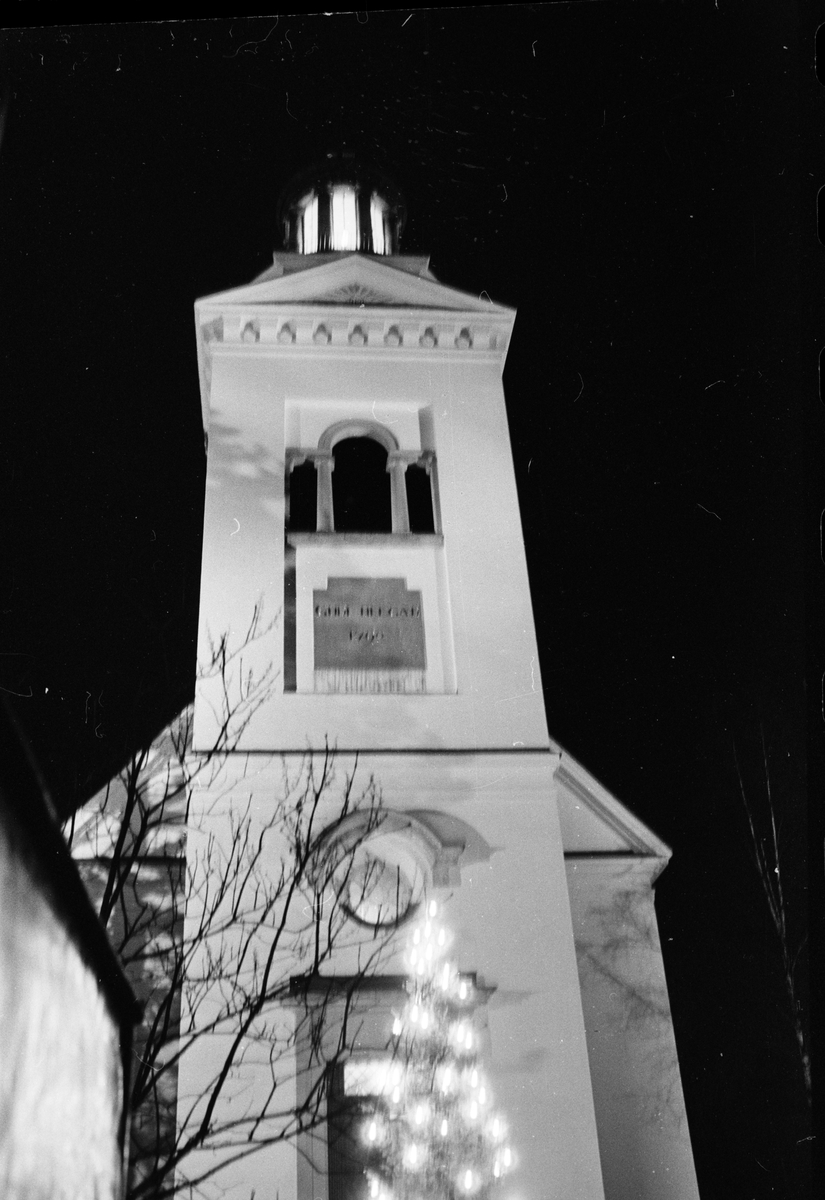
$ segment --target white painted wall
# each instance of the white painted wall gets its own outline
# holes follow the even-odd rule
[[[567,871],[576,945],[606,1200],[698,1200],[698,1191],[654,907],[653,881],[663,862],[655,858],[601,856],[568,859]]]
[[[661,1085],[649,1054],[676,1055],[668,1013],[654,1036],[628,1025],[628,1003],[575,963],[574,922],[581,952],[615,921],[625,894],[606,857],[592,870],[577,860],[565,877],[559,803],[568,851],[667,856],[668,850],[594,781],[573,764],[568,778],[547,735],[537,649],[501,378],[512,312],[498,308],[489,318],[497,328],[469,353],[418,347],[418,328],[437,319],[431,308],[376,311],[367,348],[346,345],[348,311],[314,306],[312,270],[303,271],[296,344],[278,343],[280,288],[296,290],[295,280],[272,280],[227,303],[227,339],[201,348],[201,374],[209,411],[209,450],[201,604],[201,659],[208,648],[208,632],[240,647],[256,602],[262,598],[273,627],[244,653],[244,668],[261,674],[275,666],[278,683],[247,729],[233,764],[240,791],[262,814],[281,778],[278,755],[337,745],[339,752],[360,751],[360,772],[376,771],[389,807],[434,809],[471,823],[493,852],[463,866],[461,885],[444,898],[461,969],[476,972],[497,988],[489,1007],[489,1063],[494,1093],[510,1119],[520,1165],[501,1200],[672,1200],[696,1200],[689,1140],[648,1111]],[[297,549],[297,693],[283,693],[284,470],[287,448],[312,448],[325,428],[348,416],[375,419],[392,429],[404,449],[435,449],[444,545],[300,544]],[[313,695],[311,593],[332,575],[401,576],[422,593],[427,636],[428,695]],[[236,1195],[302,1200],[325,1195],[323,1182],[306,1175],[307,1196],[296,1194],[296,1164],[278,1151],[263,1151],[236,1173]],[[665,983],[648,879],[632,892],[635,914],[648,939],[625,954],[620,968],[659,996]],[[194,749],[211,747],[222,696],[215,685],[201,685],[196,698]],[[340,278],[391,277],[353,256],[333,268]],[[393,350],[380,346],[382,324],[397,320],[405,327],[405,345]],[[331,346],[314,346],[311,329],[320,318],[336,325]],[[260,318],[261,341],[249,345],[237,340],[239,328]],[[677,1063],[671,1111],[684,1115]],[[199,319],[219,317],[222,297],[213,297]],[[579,987],[585,988],[591,1066]],[[425,304],[436,304],[438,285],[428,283]],[[199,1083],[183,1071],[184,1093]],[[227,823],[211,822],[215,834],[225,836]]]
[[[208,632],[217,637],[229,630],[239,645],[257,599],[265,597],[265,613],[275,619],[283,609],[284,464],[287,434],[314,437],[328,413],[330,425],[352,402],[355,413],[373,405],[411,448],[417,448],[420,424],[410,416],[427,409],[427,426],[436,448],[444,539],[443,553],[435,556],[437,605],[424,605],[429,620],[440,622],[427,649],[434,666],[434,695],[397,697],[349,696],[345,699],[276,692],[246,730],[243,745],[249,750],[298,749],[334,736],[341,748],[504,748],[548,745],[531,605],[500,374],[501,362],[492,356],[386,355],[364,348],[283,346],[214,343],[201,603],[201,659],[206,653]],[[272,663],[282,680],[284,631],[280,621],[244,656],[247,669],[263,671]],[[201,684],[196,705],[195,747],[207,747],[213,735],[216,694]],[[353,573],[374,574],[376,554],[348,552]]]
[[[118,1200],[123,1183],[119,1128],[122,1113],[123,1086],[119,1031],[93,972],[23,855],[19,833],[3,819],[0,823],[0,1169],[0,1195],[18,1200]]]
[[[357,775],[363,783],[373,774],[380,783],[385,806],[402,810],[436,809],[470,824],[490,850],[461,867],[461,884],[437,893],[446,922],[455,936],[452,956],[461,971],[477,971],[480,981],[496,989],[487,1009],[489,1040],[484,1059],[496,1103],[506,1115],[518,1165],[501,1193],[503,1200],[603,1200],[601,1173],[559,823],[551,795],[552,754],[509,754],[495,755],[361,755]],[[241,1198],[255,1188],[258,1200],[313,1200],[297,1191],[297,1161],[284,1159],[282,1151],[265,1150],[220,1177],[221,1195]],[[282,786],[282,763],[279,757],[235,755],[236,783],[224,787],[221,807],[243,806],[251,796],[257,822],[265,823],[274,791]],[[181,1104],[204,1087],[220,1058],[221,1038],[203,1043],[203,1053],[192,1063],[183,1060],[179,1085]],[[235,1103],[254,1103],[267,1073],[257,1074],[251,1065],[234,1086]],[[355,930],[353,944],[342,949],[334,967],[340,974],[353,970],[363,933]],[[324,799],[324,821],[336,819],[341,796],[334,787]],[[267,843],[271,871],[277,870],[284,848],[275,839]],[[209,819],[204,826],[220,840],[228,838],[227,822]],[[381,965],[382,973],[404,972],[399,958],[389,954]],[[339,772],[355,761],[344,754],[338,760]],[[282,963],[283,972],[297,972],[299,964]],[[195,905],[187,920],[198,917]],[[215,799],[203,796],[205,808]]]

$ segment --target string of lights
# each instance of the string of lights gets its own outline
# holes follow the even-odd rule
[[[446,927],[438,921],[437,902],[430,901],[424,918],[412,930],[404,960],[409,974],[408,1000],[402,1012],[393,1015],[391,1043],[392,1054],[374,1088],[378,1095],[375,1110],[364,1119],[362,1135],[370,1150],[367,1175],[371,1200],[453,1200],[464,1195],[484,1200],[515,1163],[504,1117],[496,1110],[480,1056],[481,1041],[476,1016],[480,998],[473,979],[460,973],[446,955],[452,940]]]

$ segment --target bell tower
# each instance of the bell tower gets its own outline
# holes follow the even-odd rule
[[[201,300],[196,305],[199,363],[209,452],[201,606],[201,638],[242,628],[258,602],[274,623],[248,660],[250,668],[274,670],[273,695],[245,732],[243,749],[293,751],[334,739],[339,749],[403,751],[546,751],[548,742],[501,378],[515,311],[441,285],[430,272],[427,258],[397,253],[405,207],[397,188],[353,159],[337,158],[298,179],[281,199],[280,216],[286,248],[251,285]],[[196,746],[209,744],[214,699],[205,684],[199,689],[195,721]]]
[[[252,284],[198,300],[195,307],[198,361],[208,456],[200,620],[200,660],[220,645],[243,647],[226,672],[213,672],[196,685],[193,752],[208,755],[226,715],[226,690],[243,697],[250,679],[269,681],[234,740],[219,798],[205,794],[200,807],[216,837],[231,827],[233,803],[265,820],[286,772],[333,746],[338,760],[376,780],[383,804],[380,837],[330,811],[326,845],[359,845],[356,872],[371,874],[376,895],[347,909],[356,925],[402,931],[407,917],[434,896],[454,934],[458,968],[483,1000],[483,1033],[492,1088],[508,1119],[518,1170],[502,1199],[618,1200],[626,1195],[669,1198],[697,1200],[689,1143],[678,1129],[683,1107],[653,907],[652,883],[670,851],[548,737],[502,380],[516,312],[438,282],[426,257],[400,254],[404,199],[391,180],[351,156],[337,156],[299,177],[282,195],[277,215],[285,246]],[[231,1195],[326,1200],[362,1195],[336,1182],[334,1146],[321,1141],[262,1150],[224,1176]],[[658,1081],[644,1072],[664,1055],[675,1071],[675,1133],[648,1118]],[[619,969],[628,976],[628,996],[647,989],[663,1016],[654,1031],[632,1028],[612,980]],[[589,963],[623,942],[630,893],[645,936],[605,972],[579,973],[575,938]],[[373,1024],[380,1026],[391,976],[376,978]],[[198,1094],[200,1075],[182,1060],[179,1095]],[[252,1066],[241,1096],[267,1090]],[[292,1086],[299,1095],[303,1068],[296,1050]]]

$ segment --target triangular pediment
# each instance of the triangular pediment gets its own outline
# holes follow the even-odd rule
[[[373,256],[352,253],[274,278],[264,278],[246,286],[205,297],[198,301],[198,307],[303,304],[421,308],[439,310],[482,313],[488,316],[512,317],[514,310],[442,284],[430,276],[426,278]]]
[[[623,855],[669,859],[671,855],[670,848],[574,759],[562,751],[554,776],[554,780],[565,855]]]

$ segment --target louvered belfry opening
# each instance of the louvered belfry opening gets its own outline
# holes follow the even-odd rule
[[[282,194],[278,207],[278,215],[286,250],[302,254],[354,251],[378,255],[397,255],[406,213],[403,197],[395,184],[366,160],[350,153],[329,155],[322,163],[294,178]]]

